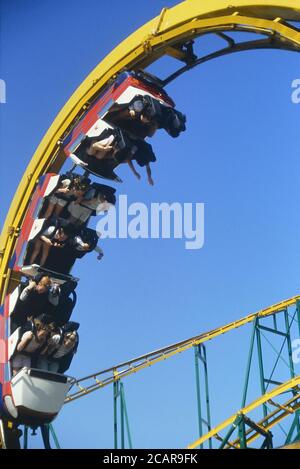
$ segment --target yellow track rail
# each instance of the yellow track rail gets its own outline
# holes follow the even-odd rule
[[[300,385],[300,376],[294,378],[275,388],[269,392],[263,395],[253,402],[239,411],[239,412],[233,415],[216,427],[202,437],[196,440],[187,447],[192,449],[197,447],[209,439],[215,437],[222,431],[234,423],[238,415],[246,415],[252,411],[283,393],[290,390],[295,389],[299,390],[298,386]],[[281,409],[281,414],[276,418],[262,427],[266,431],[288,415],[296,411],[300,406],[300,393],[292,399],[297,404],[292,408],[289,404],[292,402],[286,403],[286,410]],[[247,438],[248,442],[252,441],[260,435],[256,432],[251,438]],[[237,447],[239,440],[237,440],[229,445]],[[290,412],[288,412],[288,406],[290,406]]]
[[[196,345],[204,343],[217,337],[247,324],[252,323],[255,319],[264,318],[274,314],[277,314],[296,304],[300,300],[300,296],[296,296],[259,311],[251,314],[237,321],[232,322],[224,326],[163,348],[114,366],[110,368],[85,377],[78,380],[74,383],[71,393],[66,398],[65,403],[73,401],[90,393],[108,385],[118,380],[149,367],[157,363],[172,357],[177,354],[185,351]]]
[[[125,69],[132,69],[143,68],[165,54],[176,55],[177,51],[174,47],[178,44],[210,32],[227,31],[250,31],[258,33],[266,33],[274,36],[284,44],[290,44],[293,49],[300,50],[300,32],[294,27],[289,25],[286,21],[300,21],[300,8],[298,0],[235,0],[233,6],[225,0],[187,0],[170,9],[163,9],[161,15],[150,21],[132,34],[99,63],[78,88],[60,112],[43,138],[25,172],[14,197],[0,239],[0,303],[2,303],[6,292],[9,287],[10,275],[9,265],[24,218],[27,209],[39,177],[48,171],[58,171],[64,163],[65,158],[60,146],[60,141],[73,124],[76,118],[81,115],[92,100],[116,74]]]
[[[300,409],[300,392],[298,392],[294,397],[282,404],[276,403],[271,399],[266,402],[277,408],[271,412],[267,414],[268,415],[255,424],[262,429],[267,432],[273,427],[285,418],[291,415],[294,415],[296,411]],[[247,446],[260,436],[260,433],[250,428],[246,433]],[[240,443],[239,437],[237,439],[229,443],[225,448],[234,447],[239,449]],[[300,391],[300,390],[299,386],[296,391]]]
[[[99,63],[78,88],[60,112],[43,138],[27,168],[15,194],[0,237],[0,305],[13,282],[9,266],[27,209],[40,176],[49,171],[59,171],[65,161],[65,157],[60,145],[61,140],[99,92],[120,72],[126,69],[142,69],[164,55],[169,55],[182,59],[181,55],[176,46],[203,34],[230,31],[248,31],[273,37],[286,48],[300,51],[300,31],[286,22],[291,21],[300,21],[300,9],[299,0],[234,0],[234,4],[225,0],[187,0],[170,9],[165,8],[159,16],[150,21],[132,34]],[[296,297],[210,332],[196,337],[124,364],[125,369],[121,370],[117,367],[106,371],[114,374],[101,382],[98,378],[99,374],[91,376],[95,383],[90,387],[82,387],[78,381],[79,394],[69,396],[67,402],[75,399],[115,380],[130,374],[231,330],[253,321],[257,317],[268,316],[294,304],[300,297]],[[283,389],[289,389],[299,384],[300,378],[295,378],[252,403],[253,408],[283,392]],[[251,405],[241,410],[246,413],[251,411]],[[221,426],[217,427],[216,432],[221,431]],[[200,444],[198,439],[192,446]]]

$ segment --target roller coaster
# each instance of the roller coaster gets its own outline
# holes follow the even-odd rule
[[[283,445],[297,444],[300,437],[300,377],[296,375],[293,359],[292,340],[300,336],[300,296],[293,297],[224,326],[140,356],[80,379],[74,379],[64,374],[70,365],[71,353],[66,362],[57,361],[55,370],[30,365],[24,353],[23,333],[35,337],[43,321],[37,322],[22,309],[22,304],[45,276],[52,281],[51,295],[64,295],[64,302],[53,299],[46,324],[58,336],[58,329],[62,339],[71,332],[76,337],[78,325],[69,320],[76,303],[76,286],[79,280],[70,274],[75,261],[97,248],[98,236],[86,224],[99,206],[107,208],[115,203],[114,189],[91,178],[122,182],[114,170],[124,161],[135,171],[132,160],[147,168],[148,179],[151,184],[150,162],[156,160],[151,147],[144,139],[153,136],[158,127],[176,139],[185,129],[186,121],[184,114],[177,110],[165,87],[184,73],[210,60],[236,52],[259,49],[278,49],[300,52],[300,31],[296,26],[300,19],[299,0],[235,0],[233,4],[224,0],[186,0],[171,8],[164,8],[160,15],[137,30],[101,61],[78,88],[60,112],[45,135],[25,171],[10,207],[0,238],[0,395],[1,401],[0,448],[20,448],[20,426],[25,425],[24,440],[27,447],[28,427],[41,427],[45,446],[50,448],[49,431],[58,443],[51,423],[62,407],[108,385],[114,386],[115,447],[118,447],[117,401],[121,403],[121,447],[125,444],[125,429],[130,447],[131,441],[123,384],[124,378],[194,348],[199,430],[199,438],[188,444],[189,448],[215,447],[237,449],[251,447],[253,442],[266,449],[273,447],[272,428],[287,420],[289,425]],[[241,408],[222,423],[213,427],[211,421],[207,361],[205,343],[248,324],[252,326]],[[266,375],[261,337],[268,334],[283,340],[270,375]],[[178,71],[163,79],[150,75],[146,69],[164,55],[178,60]],[[208,55],[196,56],[195,43],[204,36],[217,36],[224,41],[224,47]],[[256,347],[261,395],[251,403],[247,402],[249,382]],[[74,201],[83,207],[80,220],[69,233],[63,211]],[[280,359],[286,363],[289,376],[280,381],[273,376]],[[264,38],[237,42],[233,33],[254,33]],[[202,366],[205,394],[205,419],[200,390],[200,370]],[[14,359],[23,351],[23,362],[14,368]],[[66,160],[74,165],[67,173],[61,172]],[[52,251],[64,248],[64,256],[51,255]],[[262,418],[252,417],[251,411],[262,410]],[[74,198],[67,201],[61,196],[71,191]],[[72,222],[78,220],[73,205]],[[104,157],[103,153],[110,152],[111,158]],[[88,198],[87,189],[93,193]],[[73,241],[66,246],[69,237]],[[96,205],[90,204],[96,198]]]

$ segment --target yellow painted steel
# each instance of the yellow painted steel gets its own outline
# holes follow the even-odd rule
[[[235,0],[231,2],[224,0],[187,0],[172,8],[165,8],[159,15],[132,34],[99,63],[75,92],[58,115],[42,140],[26,170],[14,197],[0,239],[0,303],[2,303],[5,293],[13,281],[10,276],[9,261],[12,257],[27,209],[39,177],[49,171],[58,171],[64,163],[65,157],[60,145],[60,141],[73,125],[76,118],[81,115],[92,100],[107,84],[117,74],[125,69],[133,69],[144,68],[165,54],[183,60],[183,55],[175,46],[203,34],[224,31],[248,31],[267,34],[296,50],[300,48],[300,32],[286,21],[300,21],[300,9],[299,0]],[[102,381],[98,379],[102,372],[88,378],[94,381],[91,386],[81,386],[82,379],[76,383],[78,391],[68,397],[66,402],[70,402],[99,388],[186,350],[193,346],[214,338],[251,322],[257,317],[264,317],[275,314],[296,303],[300,297],[295,297],[209,332],[128,362],[105,372],[112,371],[112,375]],[[300,377],[287,382],[258,399],[240,411],[244,415],[285,391],[300,384]],[[288,405],[280,406],[271,414],[276,418],[264,425],[264,429],[270,428],[300,406],[291,407],[290,400]],[[236,414],[188,447],[193,448],[210,438],[234,422]],[[253,441],[259,434],[249,432],[247,441]],[[237,447],[240,443],[236,440],[228,445]]]
[[[272,403],[272,399],[267,402],[275,406],[277,409],[267,414],[263,419],[256,423],[256,425],[266,432],[273,428],[277,424],[290,415],[295,414],[296,411],[300,409],[300,392],[294,396],[283,405]],[[250,429],[246,431],[246,440],[248,445],[261,435],[258,432],[250,428]],[[238,437],[235,441],[229,442],[225,449],[231,447],[239,448],[239,443],[240,441]],[[300,391],[299,387],[298,390]]]
[[[0,239],[0,305],[6,292],[17,279],[11,280],[9,266],[28,206],[35,189],[39,177],[49,171],[58,171],[66,160],[60,145],[62,139],[93,100],[118,73],[126,69],[144,68],[164,55],[171,55],[179,60],[183,58],[179,50],[173,47],[204,34],[225,31],[246,31],[267,34],[293,50],[300,50],[300,31],[286,22],[300,22],[300,0],[234,0],[234,2],[223,0],[187,0],[172,8],[164,8],[160,15],[150,21],[132,34],[99,63],[78,88],[60,112],[43,138],[26,170],[17,190],[6,219]],[[101,373],[88,377],[94,380],[93,386],[84,387],[77,383],[79,392],[69,396],[67,403],[121,378],[204,342],[251,322],[257,317],[266,317],[296,303],[300,297],[295,297],[281,303],[214,330],[146,356],[123,364],[123,370],[116,367],[112,369],[112,376],[102,381],[97,378]],[[278,387],[240,411],[246,414],[272,398],[300,383],[300,376]],[[197,446],[233,422],[235,415],[200,439],[193,443],[190,447]]]
[[[297,387],[300,383],[300,375],[280,385],[269,392],[263,395],[253,402],[247,406],[243,408],[237,413],[233,415],[213,429],[200,438],[199,438],[189,445],[188,446],[189,450],[197,447],[234,423],[238,415],[246,415],[268,401],[285,392],[289,390]],[[271,424],[270,427],[274,425]],[[267,427],[264,428],[267,429]]]
[[[253,322],[257,318],[264,318],[274,314],[277,314],[296,304],[300,300],[300,296],[296,296],[271,306],[226,325],[213,330],[157,350],[112,367],[103,371],[98,372],[86,377],[77,380],[74,384],[77,389],[76,391],[72,390],[67,397],[65,403],[73,401],[90,393],[106,386],[120,379],[142,370],[178,354],[190,349],[194,346],[206,342],[240,327]],[[99,377],[105,374],[105,378],[100,381]],[[81,383],[88,383],[83,387]]]
[[[0,239],[0,303],[2,303],[6,291],[9,286],[10,272],[8,268],[24,218],[27,209],[39,177],[48,171],[60,169],[65,159],[60,147],[60,141],[73,124],[76,118],[82,114],[91,101],[105,86],[114,76],[125,69],[133,69],[142,68],[156,60],[164,54],[172,53],[172,46],[194,38],[202,34],[221,31],[252,31],[258,33],[265,32],[275,36],[284,43],[300,49],[300,32],[292,26],[288,25],[285,21],[300,21],[300,8],[298,0],[235,0],[234,5],[224,0],[187,0],[172,8],[164,8],[161,14],[147,23],[131,35],[101,61],[78,88],[60,112],[43,138],[25,172],[14,197]]]

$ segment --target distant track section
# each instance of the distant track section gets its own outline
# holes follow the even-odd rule
[[[247,444],[249,444],[261,435],[266,434],[269,430],[286,417],[296,412],[300,407],[300,376],[299,376],[288,381],[273,389],[237,412],[222,423],[189,445],[188,448],[191,449],[198,447],[207,440],[213,437],[217,438],[221,441],[223,440],[219,436],[219,432],[225,429],[231,425],[236,425],[237,420],[241,415],[245,416],[252,411],[259,407],[263,404],[268,402],[277,407],[276,411],[271,413],[258,423],[252,422],[249,418],[249,423],[252,424],[252,428],[246,432],[246,436]],[[279,405],[273,402],[272,399],[290,390],[298,390],[297,394],[283,405]],[[229,447],[238,449],[240,446],[240,438],[228,443],[227,448]]]
[[[221,327],[185,340],[148,353],[116,365],[112,367],[76,380],[64,403],[71,402],[90,393],[110,384],[116,381],[169,358],[177,354],[185,351],[196,345],[206,342],[215,338],[232,330],[253,322],[257,318],[264,318],[268,316],[282,312],[287,308],[294,305],[300,300],[300,296],[296,296],[251,314],[238,320]]]

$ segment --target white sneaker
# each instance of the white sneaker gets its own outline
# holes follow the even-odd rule
[[[75,163],[74,164],[81,166],[88,166],[88,163],[86,163],[81,160],[74,154],[70,154],[70,156],[71,160]]]

